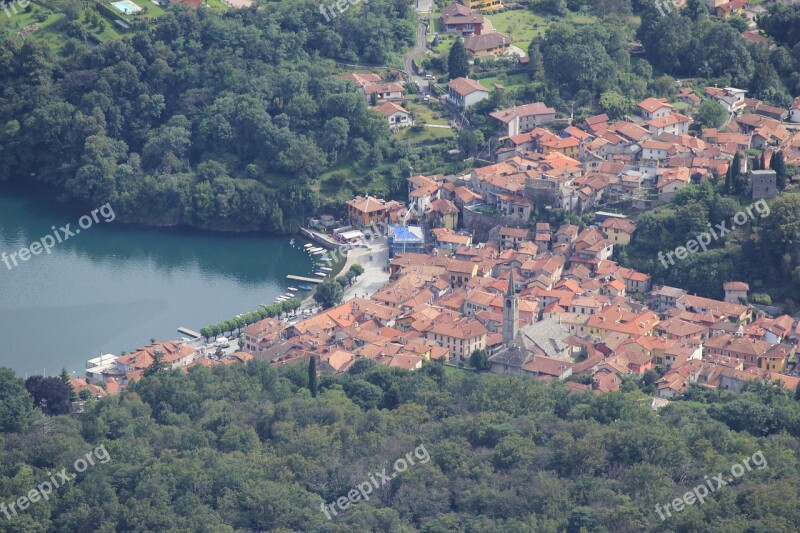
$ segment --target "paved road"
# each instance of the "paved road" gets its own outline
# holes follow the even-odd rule
[[[420,22],[417,32],[417,44],[414,50],[409,55],[404,58],[404,65],[406,74],[410,82],[418,84],[421,89],[427,90],[427,81],[422,77],[416,75],[413,64],[415,58],[426,52],[427,44],[427,24]]]

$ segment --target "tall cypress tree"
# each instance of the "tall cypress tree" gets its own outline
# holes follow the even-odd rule
[[[747,187],[747,178],[741,174],[741,155],[737,152],[734,157],[731,167],[731,180],[732,194],[737,195],[743,195]]]
[[[466,51],[460,39],[457,39],[452,46],[449,53],[448,62],[448,72],[451,79],[468,76],[469,72],[469,63]]]
[[[732,176],[732,166],[729,166],[725,176],[725,194],[730,194],[731,192]]]
[[[770,169],[776,172],[776,184],[779,190],[783,190],[786,186],[786,174],[785,163],[782,151],[779,151],[773,155],[770,162]]]
[[[308,372],[309,374],[309,389],[313,398],[317,396],[317,379],[316,360],[316,356],[312,355],[309,360]]]

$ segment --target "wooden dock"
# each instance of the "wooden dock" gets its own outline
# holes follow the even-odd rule
[[[320,283],[325,280],[318,278],[311,278],[294,275],[287,275],[287,279],[306,282],[315,283]]]

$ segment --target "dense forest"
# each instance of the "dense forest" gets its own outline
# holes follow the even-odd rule
[[[639,383],[625,378],[621,392],[600,395],[570,391],[563,384],[457,371],[432,363],[415,372],[391,369],[364,358],[345,375],[325,375],[311,385],[305,363],[276,368],[263,363],[154,373],[123,394],[89,402],[83,415],[43,417],[21,381],[8,370],[0,370],[0,501],[10,502],[85,455],[103,445],[111,460],[86,469],[72,481],[9,520],[0,514],[0,531],[305,531],[547,532],[734,531],[789,533],[800,529],[798,453],[800,430],[800,402],[780,387],[755,382],[739,397],[699,388],[656,412],[649,407],[654,377],[646,374]],[[655,509],[760,451],[766,463],[663,522]],[[429,455],[375,490],[368,501],[361,501],[329,518],[320,510],[323,503],[334,502],[355,487],[421,447]]]
[[[590,13],[601,18],[597,24],[579,27],[566,21],[550,27],[543,37],[532,40],[528,52],[530,57],[529,72],[535,82],[527,89],[564,112],[573,105],[594,107],[598,105],[612,116],[631,111],[636,102],[648,96],[671,96],[675,89],[674,80],[678,78],[697,78],[723,86],[733,85],[748,90],[749,95],[786,108],[800,91],[800,51],[797,33],[800,26],[800,6],[770,6],[770,13],[759,21],[759,27],[778,44],[773,48],[750,43],[739,35],[748,27],[742,17],[732,17],[725,20],[709,16],[704,0],[687,0],[685,8],[665,11],[664,6],[672,2],[649,0],[603,0],[595,2],[576,0],[540,0],[529,3],[535,12],[556,16],[572,11]],[[644,46],[644,56],[630,55],[630,44],[635,37]]]
[[[334,60],[380,64],[409,47],[414,40],[415,14],[406,0],[374,0],[327,23],[318,13],[318,4],[310,2],[273,3],[267,8],[239,10],[221,15],[213,10],[172,9],[149,30],[91,48],[80,44],[67,58],[59,58],[42,42],[6,33],[0,53],[0,179],[35,180],[48,184],[70,198],[92,206],[110,202],[121,220],[159,225],[184,224],[216,229],[265,229],[275,232],[290,231],[319,205],[319,197],[309,186],[320,173],[338,164],[359,165],[384,171],[400,157],[382,116],[368,111],[367,101],[339,76]]]

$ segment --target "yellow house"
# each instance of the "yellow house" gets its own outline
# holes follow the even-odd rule
[[[511,41],[510,37],[498,32],[494,32],[478,35],[472,35],[466,38],[464,42],[464,46],[468,53],[475,57],[479,57],[498,56],[507,54],[510,49]]]
[[[553,136],[554,138],[541,139],[539,142],[540,149],[542,154],[546,155],[552,152],[556,152],[572,158],[577,158],[579,154],[580,141],[576,137],[571,137],[562,138],[557,136]]]
[[[503,8],[502,0],[460,0],[460,3],[469,8],[475,10],[484,12],[491,11],[495,11],[499,10]]]
[[[612,217],[603,221],[600,226],[607,239],[613,243],[625,246],[630,243],[632,236],[635,231],[635,226],[630,220]]]

